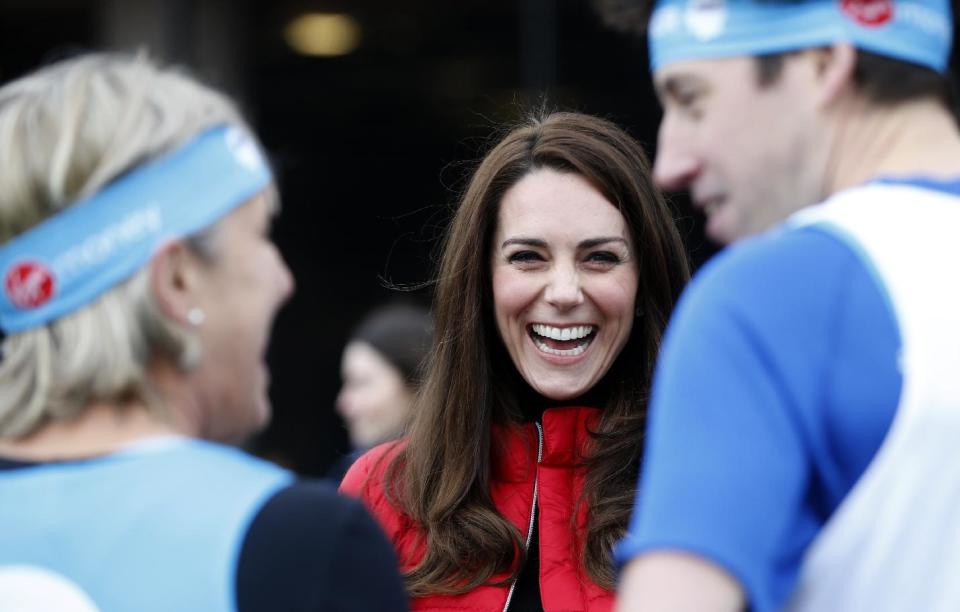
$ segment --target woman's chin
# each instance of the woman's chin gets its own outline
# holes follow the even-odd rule
[[[589,387],[581,385],[570,386],[566,385],[538,385],[534,384],[530,386],[540,395],[551,401],[562,402],[574,399],[583,395],[589,390]]]

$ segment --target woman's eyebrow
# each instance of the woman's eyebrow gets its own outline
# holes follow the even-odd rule
[[[505,240],[501,245],[501,249],[505,248],[512,245],[517,245],[530,246],[540,248],[546,248],[548,244],[544,240],[535,238],[525,237],[515,237]]]
[[[578,245],[579,248],[584,249],[588,249],[612,242],[619,242],[628,247],[628,242],[620,236],[612,236],[610,237],[602,237],[592,238],[581,241]]]
[[[584,249],[588,249],[613,242],[619,242],[626,246],[628,245],[627,241],[621,237],[617,236],[611,236],[607,237],[599,237],[586,239],[578,243],[578,248]],[[547,248],[547,242],[541,239],[526,237],[515,237],[505,240],[501,245],[501,249],[505,248],[512,245],[520,245],[541,248]]]

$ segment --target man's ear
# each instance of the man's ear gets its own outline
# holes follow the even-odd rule
[[[157,251],[149,263],[150,287],[162,313],[169,318],[186,325],[188,324],[188,312],[198,306],[199,298],[197,291],[200,286],[199,277],[199,261],[182,240],[175,240],[166,244]]]
[[[857,62],[857,50],[852,44],[845,42],[837,42],[828,47],[812,50],[816,55],[817,68],[820,87],[819,106],[824,107],[832,106],[846,92],[850,91],[854,84],[854,75]]]

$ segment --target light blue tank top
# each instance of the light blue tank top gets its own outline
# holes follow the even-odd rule
[[[78,587],[101,612],[227,611],[235,609],[235,573],[246,529],[267,499],[294,479],[290,473],[228,447],[190,439],[164,438],[98,459],[42,464],[0,471],[0,576],[9,568],[36,568]]]

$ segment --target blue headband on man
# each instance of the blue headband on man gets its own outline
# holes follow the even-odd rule
[[[777,53],[847,41],[862,50],[928,67],[943,74],[948,68],[953,27],[949,0],[658,0],[648,30],[651,66],[654,71],[675,61]]]
[[[240,127],[222,125],[209,129],[176,151],[132,170],[90,197],[71,206],[0,246],[0,328],[6,335],[44,324],[70,313],[87,304],[143,267],[163,243],[199,232],[267,186],[273,179],[269,168],[255,141]]]

